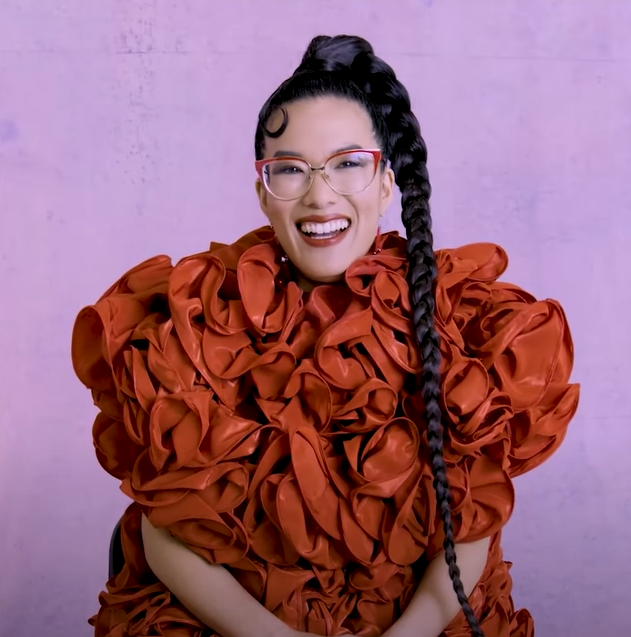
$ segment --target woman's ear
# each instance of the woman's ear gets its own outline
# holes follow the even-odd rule
[[[390,167],[387,167],[383,172],[381,180],[381,193],[380,212],[382,217],[384,215],[392,200],[394,193],[395,178],[394,173]]]
[[[259,204],[262,211],[267,217],[267,212],[268,194],[260,178],[255,181],[255,188],[257,196],[259,200]]]

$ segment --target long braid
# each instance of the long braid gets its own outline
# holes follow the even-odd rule
[[[426,412],[427,432],[435,490],[443,524],[445,537],[443,548],[454,590],[474,636],[485,637],[464,591],[456,556],[451,510],[451,496],[443,450],[443,430],[440,405],[441,379],[440,370],[441,360],[439,336],[435,329],[435,287],[437,267],[433,244],[432,224],[429,202],[431,191],[426,164],[427,152],[418,121],[412,111],[408,92],[388,66],[376,57],[373,74],[385,76],[382,86],[373,82],[372,95],[378,97],[380,90],[387,89],[382,99],[388,102],[383,113],[392,144],[389,157],[402,197],[402,220],[406,230],[409,261],[408,279],[415,334],[422,356],[421,390]]]
[[[412,111],[408,92],[398,80],[392,68],[374,54],[372,46],[362,37],[340,35],[335,37],[319,36],[312,40],[293,76],[284,82],[262,107],[255,137],[255,153],[258,160],[262,157],[265,137],[279,137],[287,126],[287,112],[280,127],[274,131],[266,129],[266,122],[273,111],[294,100],[321,95],[333,94],[358,101],[366,107],[370,114],[385,157],[391,164],[402,198],[402,218],[408,241],[407,246],[410,264],[408,277],[415,335],[422,356],[421,389],[426,411],[427,433],[434,484],[445,536],[443,547],[453,587],[474,637],[484,637],[464,590],[457,564],[451,510],[451,496],[443,450],[443,431],[440,405],[441,373],[440,340],[434,325],[437,266],[434,252],[429,201],[431,190],[426,166],[427,152],[418,121]]]
[[[400,186],[402,194],[402,218],[407,232],[410,267],[408,275],[416,336],[423,358],[421,390],[426,410],[427,433],[436,493],[444,528],[445,538],[443,545],[449,572],[456,594],[474,635],[479,637],[483,635],[464,590],[460,577],[460,570],[457,564],[451,514],[451,496],[443,452],[443,431],[440,406],[440,340],[434,326],[436,265],[431,228],[431,219],[428,200],[430,189],[425,163],[421,156],[426,156],[425,146],[419,133],[421,150],[419,149],[417,180],[404,182]],[[417,122],[411,112],[408,117],[411,122]]]
[[[426,412],[427,434],[435,489],[445,536],[443,545],[445,557],[453,587],[474,637],[485,637],[470,605],[462,583],[456,556],[451,509],[451,495],[443,449],[443,430],[440,405],[441,380],[440,367],[441,363],[440,342],[434,323],[437,267],[433,244],[432,224],[429,201],[431,190],[426,164],[427,152],[418,121],[412,111],[409,95],[405,87],[398,81],[392,68],[365,48],[364,43],[363,50],[357,54],[349,67],[354,76],[364,80],[359,86],[369,98],[378,115],[374,120],[383,122],[384,130],[376,132],[382,137],[389,160],[402,196],[402,220],[406,230],[409,261],[408,279],[416,339],[422,356],[421,390]]]

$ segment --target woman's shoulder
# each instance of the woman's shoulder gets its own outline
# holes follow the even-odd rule
[[[472,281],[493,281],[500,277],[506,270],[508,266],[508,254],[500,245],[489,242],[477,242],[449,248],[441,248],[436,251],[436,259],[438,271],[438,281],[443,286],[449,286],[454,283],[468,279]]]
[[[568,425],[578,406],[579,386],[570,380],[574,357],[574,345],[566,315],[560,303],[553,299],[540,299],[515,284],[500,280],[508,265],[508,256],[504,249],[494,243],[477,243],[437,252],[438,271],[436,299],[436,325],[441,337],[444,372],[444,390],[447,420],[451,435],[451,448],[454,458],[474,454],[497,455],[497,461],[512,476],[525,472],[540,464],[554,452],[562,442]]]
[[[72,334],[71,353],[74,370],[81,382],[94,391],[102,391],[107,387],[112,389],[112,382],[122,391],[121,379],[116,373],[112,374],[117,358],[131,342],[145,340],[148,334],[155,334],[155,338],[163,338],[168,326],[172,324],[175,311],[191,311],[186,303],[173,303],[174,299],[179,300],[203,273],[213,267],[216,271],[215,279],[225,279],[227,272],[236,270],[237,263],[245,252],[258,246],[264,249],[270,246],[273,235],[271,229],[263,227],[246,234],[230,244],[212,242],[207,250],[184,257],[174,264],[172,258],[163,254],[146,259],[126,271],[93,303],[81,309],[76,318]],[[198,298],[201,290],[196,290]]]

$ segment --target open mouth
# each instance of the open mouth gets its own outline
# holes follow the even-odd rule
[[[297,227],[300,232],[307,237],[314,240],[323,240],[332,239],[340,236],[347,231],[351,224],[350,220],[345,218],[340,218],[324,222],[304,221],[298,223]]]

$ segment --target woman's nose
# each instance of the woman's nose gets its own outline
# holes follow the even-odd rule
[[[305,195],[303,200],[306,205],[321,207],[334,202],[338,196],[336,192],[332,189],[327,180],[323,170],[315,170],[313,174],[313,178],[310,189]]]

